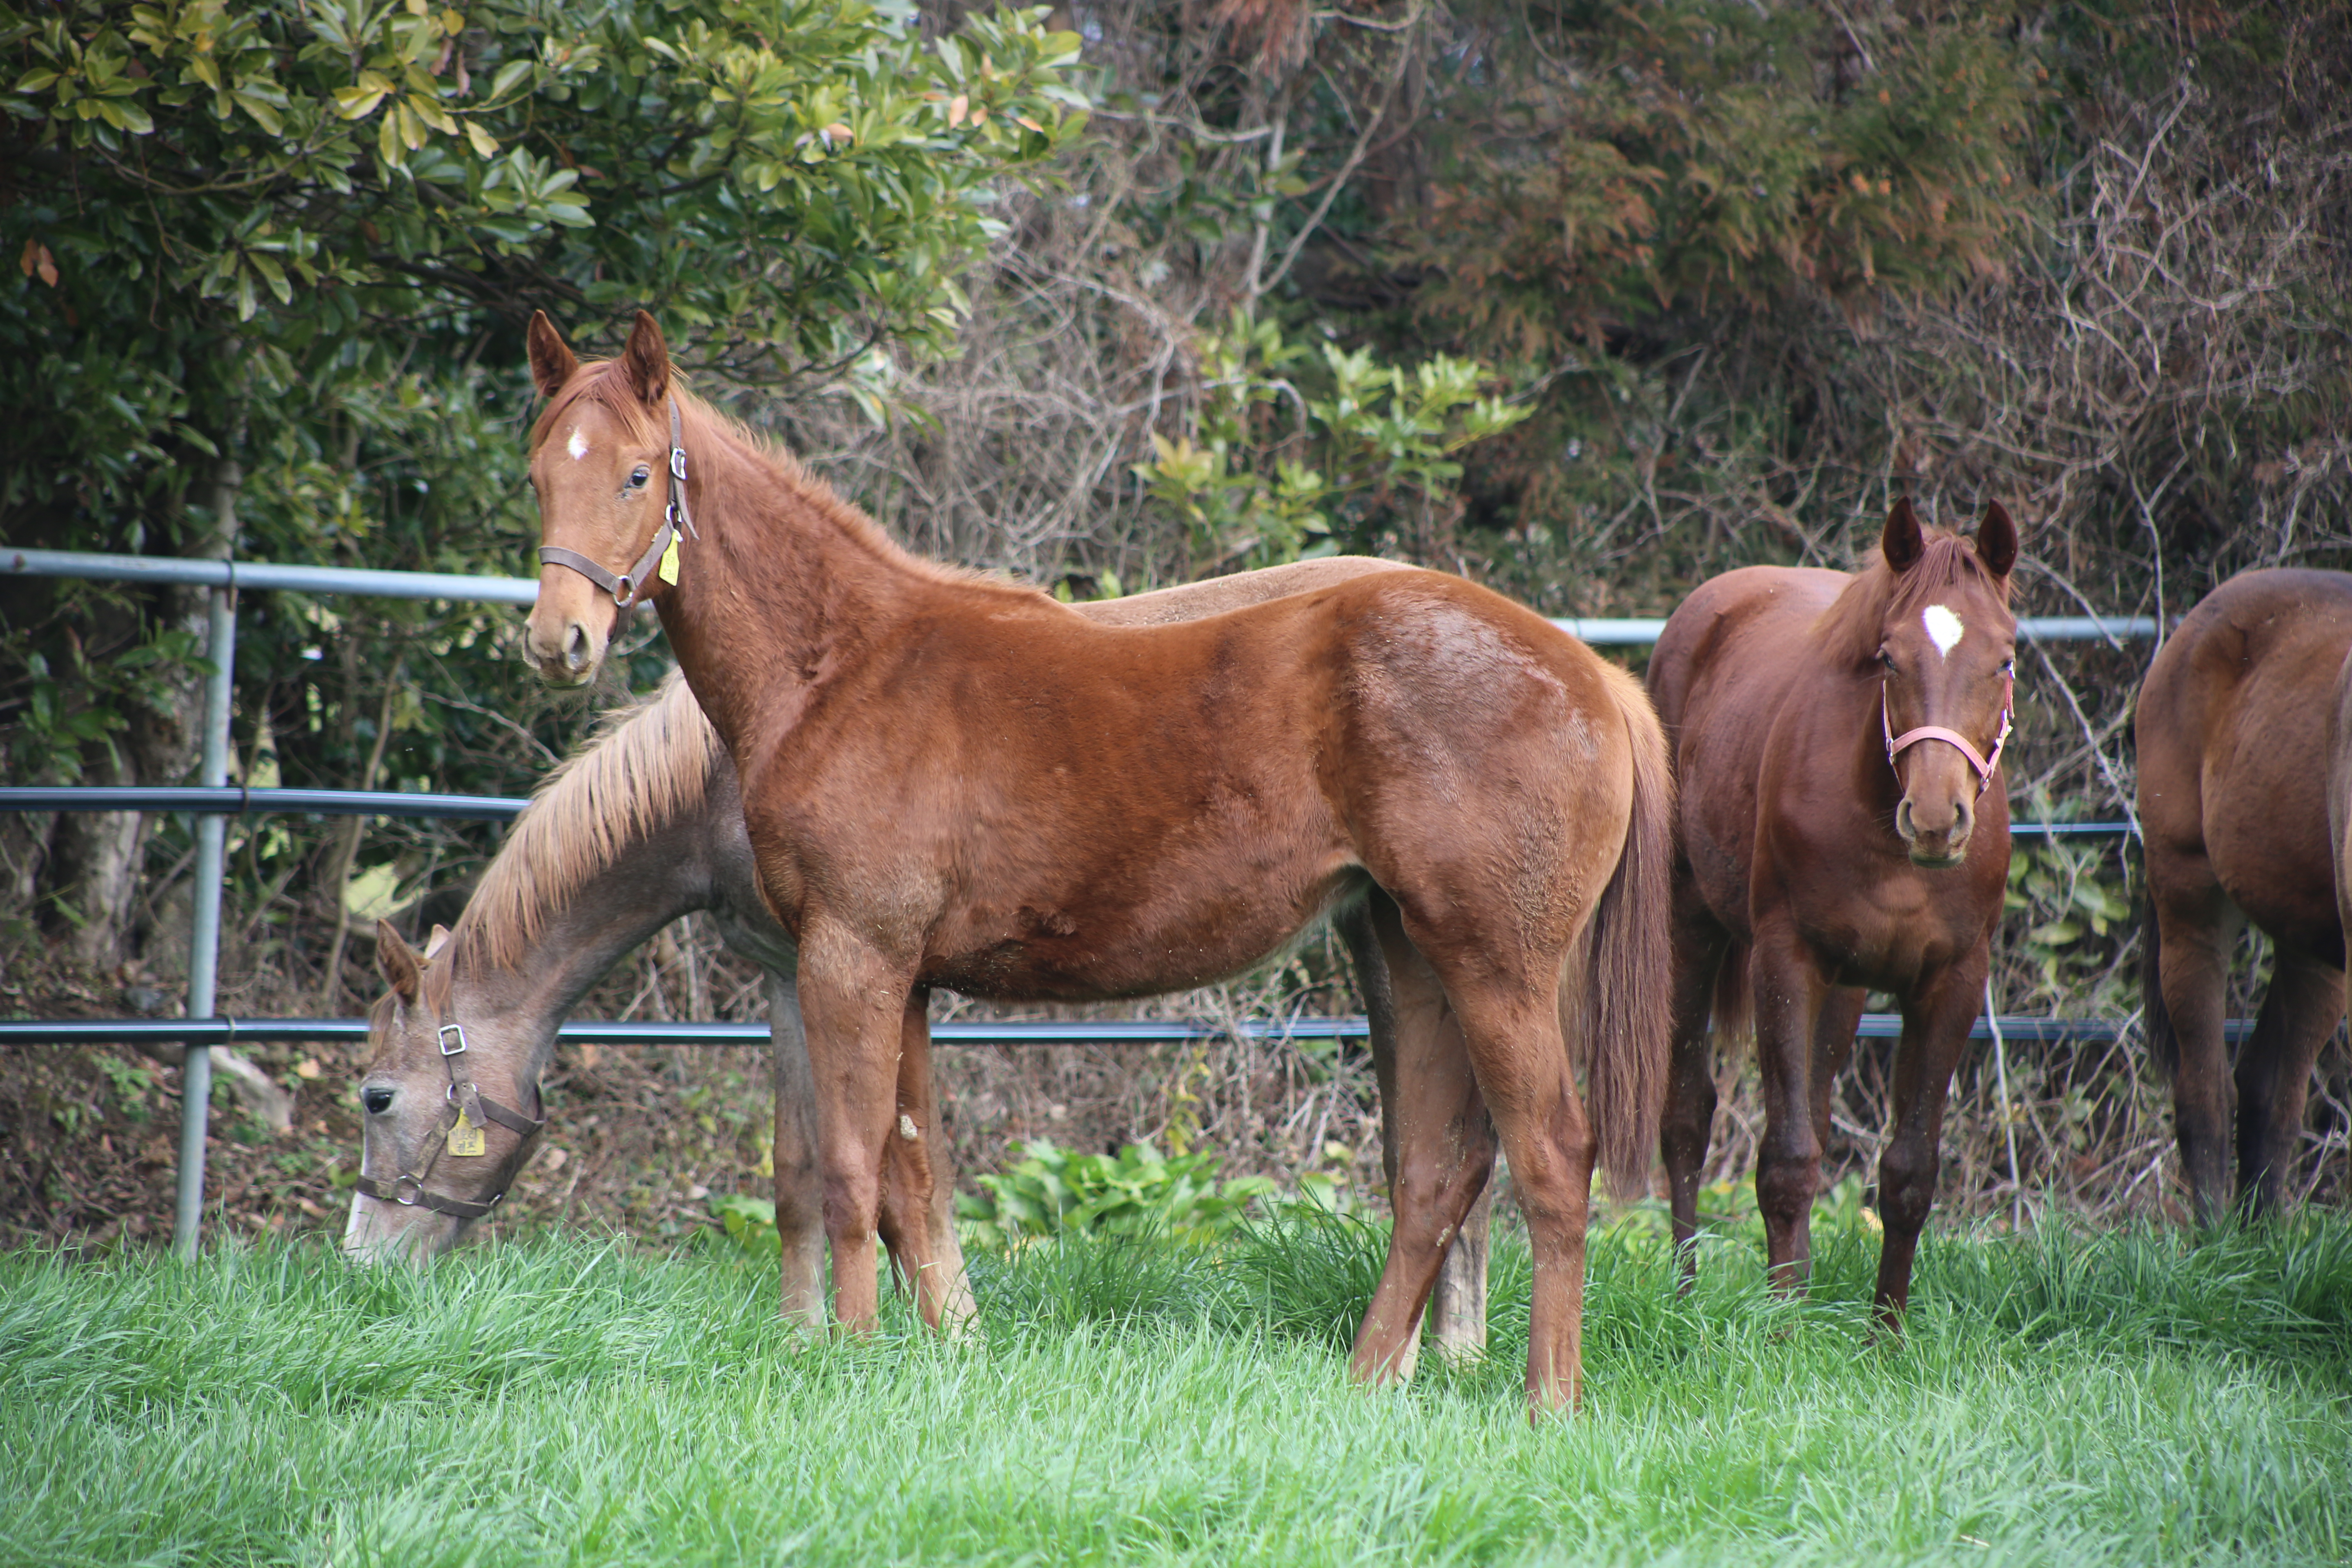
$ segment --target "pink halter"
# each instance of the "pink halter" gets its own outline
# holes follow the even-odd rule
[[[2000,728],[1989,756],[1980,754],[1970,741],[1957,731],[1941,726],[1927,725],[1910,729],[1898,737],[1892,731],[1886,700],[1885,684],[1882,678],[1882,728],[1885,740],[1887,759],[1891,769],[1901,752],[1916,742],[1931,739],[1944,741],[1959,750],[1979,776],[1979,798],[1986,792],[2012,728],[2014,675],[2005,678],[2003,704],[2000,717]]]

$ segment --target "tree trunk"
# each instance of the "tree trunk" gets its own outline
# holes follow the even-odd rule
[[[142,813],[59,813],[51,832],[45,879],[72,913],[68,952],[82,966],[111,970],[128,957],[140,896],[146,821]],[[114,785],[176,784],[187,776],[202,742],[205,685],[200,670],[184,668],[163,672],[165,695],[161,703],[132,705],[114,747],[93,749],[84,761],[83,782]],[[241,415],[213,468],[208,521],[192,542],[198,556],[225,560],[232,553],[243,472],[234,455],[244,435]],[[206,631],[207,589],[170,587],[161,595],[162,619],[203,641]]]

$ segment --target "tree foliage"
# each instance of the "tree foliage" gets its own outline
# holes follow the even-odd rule
[[[659,310],[689,363],[725,379],[852,387],[874,404],[887,349],[919,359],[952,349],[964,304],[957,278],[994,232],[1004,183],[1036,177],[1087,119],[1069,73],[1078,41],[1033,11],[975,16],[955,33],[926,38],[910,13],[848,0],[484,0],[462,8],[414,0],[80,0],[22,5],[0,3],[0,245],[17,264],[0,284],[0,413],[12,427],[11,459],[0,472],[0,535],[15,544],[513,573],[531,531],[517,437],[527,390],[511,371],[530,310],[551,307],[589,339],[640,307]],[[119,782],[177,776],[187,745],[115,747],[117,733],[188,728],[187,596],[16,584],[5,648],[11,771],[68,777],[95,756]],[[293,777],[353,782],[373,747],[378,705],[335,648],[351,610],[289,596],[249,609],[241,672],[251,734],[271,733]],[[505,789],[467,763],[500,754],[499,724],[533,710],[475,669],[431,679],[436,663],[502,635],[492,612],[410,605],[365,612],[414,647],[366,672],[402,668],[444,700],[385,705],[406,737],[384,763],[398,776]],[[160,655],[181,672],[155,689]]]

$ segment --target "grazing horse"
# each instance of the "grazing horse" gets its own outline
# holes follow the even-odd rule
[[[730,950],[765,971],[775,1050],[774,1165],[784,1315],[816,1325],[824,1319],[814,1108],[794,984],[795,949],[759,899],[733,763],[675,672],[655,699],[614,716],[603,733],[552,773],[488,868],[452,938],[439,928],[420,956],[388,924],[379,925],[377,962],[390,990],[372,1013],[371,1059],[362,1078],[362,1189],[354,1194],[344,1246],[353,1258],[425,1259],[448,1249],[501,1195],[528,1152],[520,1137],[496,1159],[447,1155],[451,1074],[437,1027],[444,1018],[463,1026],[465,1077],[533,1104],[562,1018],[611,965],[674,918],[708,910]],[[923,1135],[936,1125],[925,1030],[900,1062],[898,1138],[888,1141],[880,1232],[903,1279],[914,1266],[902,1238],[913,1225],[928,1226],[945,1318],[962,1316],[971,1299],[948,1206],[944,1163]],[[1364,557],[1329,557],[1076,607],[1108,625],[1167,625],[1397,566]],[[1484,1200],[1442,1271],[1432,1332],[1449,1356],[1475,1353],[1485,1342]],[[1353,921],[1344,930],[1360,967],[1379,1076],[1387,1082],[1393,1035],[1384,970],[1368,926]],[[927,1213],[907,1213],[910,1160],[932,1158],[936,1198]],[[433,1179],[402,1184],[395,1173],[426,1172]]]
[[[642,313],[617,360],[581,366],[542,314],[530,331],[533,378],[549,401],[533,432],[530,474],[542,508],[542,574],[526,646],[551,684],[593,679],[622,606],[651,598],[703,710],[736,761],[761,895],[794,939],[818,1115],[835,1319],[855,1329],[875,1322],[878,1156],[890,1133],[902,1024],[938,985],[981,996],[1092,1000],[1186,989],[1254,965],[1334,911],[1362,901],[1385,959],[1399,1026],[1390,1114],[1398,1168],[1391,1251],[1350,1363],[1367,1382],[1402,1375],[1446,1246],[1487,1181],[1497,1139],[1511,1168],[1536,1257],[1527,1388],[1534,1408],[1579,1397],[1584,1233],[1595,1161],[1627,1184],[1646,1171],[1665,1039],[1662,989],[1672,793],[1656,719],[1630,679],[1527,609],[1456,577],[1402,569],[1177,626],[1105,627],[1033,591],[917,560],[815,479],[676,386],[659,328]],[[1588,1057],[1591,1116],[1577,1089],[1563,1028]]]
[[[2239,1197],[2249,1213],[2277,1212],[2291,1173],[2315,1058],[2343,1014],[2345,944],[2332,844],[2342,845],[2343,784],[2329,787],[2342,748],[2331,726],[2352,631],[2352,574],[2310,570],[2261,570],[2230,578],[2189,613],[2152,660],[2135,710],[2139,816],[2149,889],[2143,968],[2144,1016],[2154,1056],[2172,1072],[2177,1138],[2196,1220],[2211,1224],[2230,1206],[2228,1125],[2232,1079],[2223,1030],[2231,953],[2244,919],[2272,938],[2275,965],[2252,1037],[2241,1047],[2235,1069]]]
[[[1648,684],[1674,743],[1678,793],[1672,1069],[1662,1136],[1676,1241],[1692,1270],[1696,1187],[1716,1105],[1708,1017],[1727,1035],[1752,1018],[1768,1120],[1756,1177],[1773,1281],[1786,1290],[1801,1287],[1810,1263],[1809,1217],[1827,1136],[1832,1083],[1848,1058],[1868,990],[1893,992],[1904,1016],[1890,1133],[1878,1176],[1885,1236],[1874,1298],[1883,1321],[1898,1326],[1907,1298],[1913,1256],[1938,1181],[1940,1125],[1952,1072],[1979,1008],[2011,850],[1999,758],[2011,721],[2015,622],[2007,604],[2018,535],[2001,506],[1990,505],[1974,542],[1921,527],[1906,497],[1885,521],[1878,560],[1858,574],[1759,566],[1707,581],[1670,618],[1650,662]]]

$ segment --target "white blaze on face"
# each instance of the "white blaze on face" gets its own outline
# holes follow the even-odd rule
[[[582,429],[576,426],[571,434],[566,446],[567,450],[575,461],[585,458],[589,449],[588,442]]]
[[[1923,613],[1923,625],[1927,636],[1936,647],[1940,658],[1948,657],[1951,649],[1960,641],[1965,628],[1959,617],[1945,605],[1936,605],[1927,607]]]

